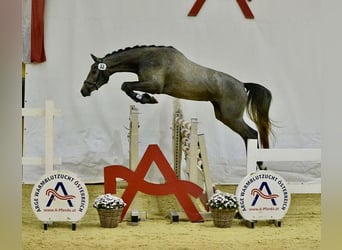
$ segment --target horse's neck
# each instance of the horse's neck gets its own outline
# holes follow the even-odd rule
[[[114,54],[104,59],[104,61],[107,65],[110,75],[115,73],[118,72],[128,72],[137,73],[138,71],[138,66],[140,59],[140,53],[122,52],[120,53]]]

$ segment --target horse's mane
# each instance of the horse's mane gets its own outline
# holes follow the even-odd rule
[[[171,46],[155,45],[135,45],[137,46],[129,47],[128,47],[114,51],[110,53],[106,54],[104,58],[110,56],[114,54],[117,54],[125,51],[137,49],[146,48],[164,48],[162,47],[169,48],[174,48]]]

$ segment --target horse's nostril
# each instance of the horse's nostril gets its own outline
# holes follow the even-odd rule
[[[89,95],[89,93],[87,93],[84,89],[80,89],[82,90],[80,91],[83,97],[85,97]]]

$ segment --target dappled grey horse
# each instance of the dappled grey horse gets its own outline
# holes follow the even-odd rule
[[[258,139],[258,135],[257,131],[248,126],[243,119],[244,110],[247,108],[247,112],[252,120],[256,124],[259,134],[261,147],[269,148],[269,134],[271,130],[271,122],[269,118],[269,110],[272,98],[271,92],[260,84],[252,83],[244,83],[225,73],[214,70],[197,64],[186,58],[183,54],[173,47],[159,46],[136,46],[115,51],[102,58],[91,55],[95,62],[91,66],[90,71],[82,87],[81,92],[82,96],[90,96],[91,92],[98,89],[104,84],[108,82],[111,75],[117,72],[131,72],[137,74],[138,81],[125,82],[121,85],[121,89],[136,102],[144,104],[147,103],[157,103],[157,100],[149,94],[166,94],[178,98],[199,101],[210,101],[213,105],[215,113],[215,117],[229,127],[243,138],[246,148],[248,139]],[[258,168],[262,168],[261,162]]]

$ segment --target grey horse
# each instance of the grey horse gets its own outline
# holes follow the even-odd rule
[[[179,51],[173,47],[161,46],[135,46],[115,51],[101,58],[91,55],[94,61],[81,89],[82,96],[90,96],[91,92],[98,89],[104,84],[108,82],[111,75],[117,72],[131,72],[137,74],[138,81],[125,82],[121,85],[121,89],[131,98],[136,102],[144,104],[147,103],[157,103],[157,100],[149,94],[166,94],[178,98],[199,101],[210,101],[213,105],[216,118],[241,136],[247,148],[247,139],[258,139],[258,132],[247,125],[243,119],[244,110],[247,108],[247,112],[259,131],[260,143],[263,148],[269,148],[269,134],[271,131],[271,122],[269,118],[269,110],[272,98],[271,92],[262,85],[254,83],[244,83],[229,75],[200,65],[193,62],[186,57]],[[262,164],[258,164],[260,169]]]

